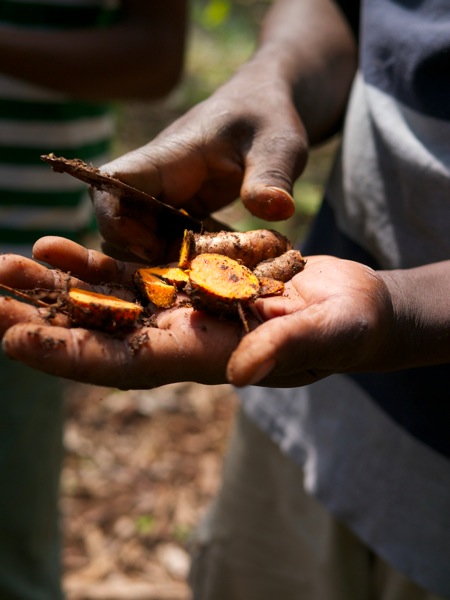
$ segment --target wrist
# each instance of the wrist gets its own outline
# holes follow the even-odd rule
[[[450,362],[450,261],[443,262],[411,269],[377,272],[387,287],[393,307],[393,325],[390,337],[392,344],[391,358],[393,368],[402,368],[426,366]]]

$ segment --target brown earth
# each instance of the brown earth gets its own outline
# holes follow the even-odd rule
[[[64,542],[63,556],[64,584],[68,600],[188,600],[190,596],[187,580],[189,565],[189,537],[220,484],[222,459],[237,401],[232,390],[228,385],[209,387],[183,382],[154,390],[124,392],[75,384],[71,386],[67,406],[65,441],[66,456],[62,476],[62,496],[61,501]]]

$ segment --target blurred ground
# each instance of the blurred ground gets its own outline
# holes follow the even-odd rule
[[[65,587],[68,600],[186,600],[190,598],[186,579],[189,566],[188,544],[189,536],[219,486],[222,458],[235,407],[235,398],[229,386],[206,387],[188,383],[168,386],[152,391],[122,392],[87,386],[73,385],[70,392],[65,438],[66,458],[62,476],[62,510],[65,541],[63,558]]]

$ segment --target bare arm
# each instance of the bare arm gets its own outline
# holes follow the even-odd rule
[[[261,40],[259,49],[250,63],[248,68],[262,70],[264,78],[271,81],[272,85],[288,86],[293,92],[294,101],[308,134],[311,145],[320,142],[336,131],[344,113],[350,87],[357,64],[356,42],[349,23],[337,3],[328,0],[304,1],[281,0],[275,4],[269,14],[261,33]]]
[[[0,72],[83,99],[96,100],[147,98],[158,98],[170,91],[178,80],[182,68],[186,29],[187,9],[186,0],[165,0],[161,2],[150,2],[146,0],[125,0],[123,19],[115,25],[101,29],[70,29],[63,31],[42,31],[16,27],[1,27],[0,32]]]
[[[301,174],[307,161],[309,145],[320,141],[335,131],[341,121],[356,67],[356,46],[352,32],[343,15],[332,0],[279,0],[267,14],[258,49],[252,59],[206,101],[196,106],[172,124],[150,143],[106,165],[103,169],[120,179],[200,218],[223,207],[239,197],[251,213],[268,221],[277,221],[289,218],[294,212],[292,190],[295,179]],[[95,203],[100,229],[112,252],[133,246],[135,255],[152,257],[158,242],[137,218],[125,217],[110,195],[96,194]]]
[[[392,337],[392,346],[388,357],[397,368],[430,365],[450,362],[450,260],[410,269],[379,272],[390,293],[396,318],[397,328]]]

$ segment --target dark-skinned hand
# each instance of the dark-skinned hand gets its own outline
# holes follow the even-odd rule
[[[62,377],[105,386],[143,389],[180,381],[194,381],[207,384],[219,384],[227,381],[238,386],[253,384],[278,387],[287,387],[303,385],[336,372],[384,368],[390,361],[385,351],[395,334],[395,317],[388,288],[378,274],[364,265],[327,256],[310,256],[304,270],[286,284],[284,295],[257,299],[254,305],[255,318],[250,318],[251,331],[246,335],[239,320],[224,319],[184,306],[155,311],[156,327],[139,328],[123,337],[112,336],[98,331],[72,327],[63,315],[49,322],[47,310],[4,297],[0,299],[0,329],[6,354],[31,366]],[[23,289],[37,287],[64,291],[68,284],[67,271],[71,273],[70,285],[84,286],[97,291],[105,291],[105,284],[128,284],[137,265],[119,261],[61,238],[48,237],[37,241],[34,251],[35,258],[57,268],[50,269],[32,260],[12,255],[0,256],[0,283]]]

